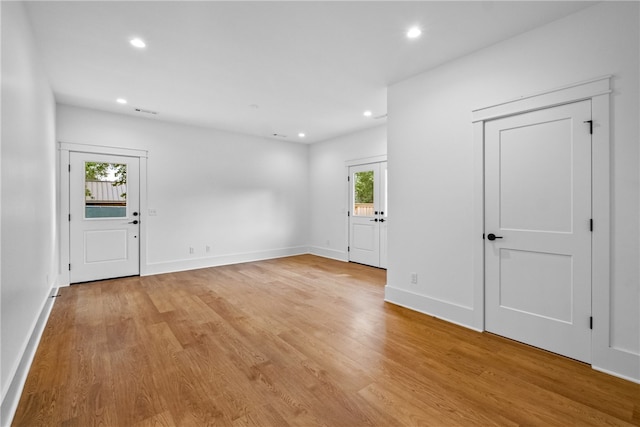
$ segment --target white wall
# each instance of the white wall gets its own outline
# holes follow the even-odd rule
[[[604,2],[568,17],[452,62],[390,87],[388,95],[388,135],[389,167],[394,171],[390,186],[389,203],[395,213],[393,227],[389,231],[389,262],[387,298],[402,305],[478,329],[483,326],[474,322],[474,285],[472,249],[479,236],[473,235],[473,141],[471,110],[607,74],[613,74],[611,102],[612,203],[611,298],[612,313],[610,343],[612,351],[640,355],[640,294],[639,165],[639,10],[636,2]],[[635,357],[636,366],[620,366],[613,362],[601,368],[637,379],[640,358]],[[410,285],[410,272],[418,272],[419,285]]]
[[[142,274],[149,274],[203,267],[307,252],[308,220],[308,149],[305,145],[234,134],[211,129],[177,124],[62,105],[58,105],[57,120],[57,138],[62,142],[149,150],[147,207],[157,211],[157,216],[149,216],[143,211],[141,220],[146,221],[147,231],[146,264],[141,266]],[[195,249],[194,255],[189,253],[189,246]]]
[[[348,186],[347,182],[348,170],[346,166],[347,161],[387,155],[386,136],[386,124],[377,127],[314,144],[309,147],[309,174],[311,199],[310,204],[310,252],[318,255],[346,261],[347,259],[348,234],[346,213],[347,207]]]
[[[39,61],[30,26],[21,2],[2,2],[2,64],[1,199],[1,285],[0,289],[1,309],[1,350],[0,373],[2,392],[2,410],[1,425],[8,425],[22,386],[21,378],[25,375],[30,362],[23,360],[30,358],[37,342],[29,344],[39,318],[57,276],[57,230],[55,138],[55,105],[53,95]]]

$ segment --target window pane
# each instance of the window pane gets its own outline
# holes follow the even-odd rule
[[[120,164],[93,162],[85,162],[85,218],[111,218],[126,217],[126,205],[127,207],[126,195],[127,169],[126,164]]]
[[[353,208],[354,216],[374,216],[374,172],[372,171],[354,172],[354,204]]]

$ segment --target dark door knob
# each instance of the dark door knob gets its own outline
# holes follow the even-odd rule
[[[491,233],[487,235],[487,239],[491,241],[493,241],[497,239],[501,239],[504,237],[500,236],[496,236],[495,234]]]
[[[382,218],[378,221],[383,222],[387,221],[383,218]]]
[[[134,220],[134,221],[129,222],[129,224],[138,224],[138,220]]]
[[[372,222],[378,222],[378,219],[377,218],[375,219],[369,220]]]
[[[138,216],[138,212],[133,212],[132,215],[134,216]]]

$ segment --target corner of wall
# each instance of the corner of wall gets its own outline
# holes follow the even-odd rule
[[[454,324],[474,330],[479,332],[483,332],[483,325],[478,323],[479,318],[472,307],[468,307],[418,294],[394,287],[388,283],[385,287],[385,301],[397,305],[450,322]]]

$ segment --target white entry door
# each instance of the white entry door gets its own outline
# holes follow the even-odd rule
[[[135,275],[139,275],[139,158],[133,157],[70,152],[69,204],[70,220],[70,283],[75,283]]]
[[[371,164],[352,166],[349,169],[350,195],[349,228],[349,261],[383,268],[387,267],[387,223],[388,219],[387,198],[387,162],[380,162]]]
[[[488,331],[588,363],[591,359],[591,334],[590,327],[591,305],[591,144],[590,126],[591,114],[590,100],[485,122],[485,327]]]

